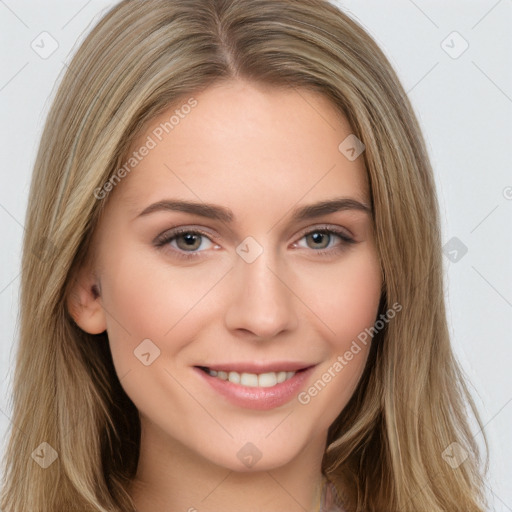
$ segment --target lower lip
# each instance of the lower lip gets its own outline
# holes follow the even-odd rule
[[[248,387],[215,377],[196,367],[194,369],[212,388],[233,404],[240,407],[258,410],[267,410],[275,408],[285,404],[298,394],[315,367],[313,366],[302,371],[298,372],[291,378],[283,382],[270,387]]]

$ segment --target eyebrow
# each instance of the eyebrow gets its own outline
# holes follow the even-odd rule
[[[145,208],[136,218],[148,215],[155,212],[168,211],[179,211],[227,223],[233,222],[235,217],[232,211],[228,208],[212,204],[177,200],[165,199],[152,204]],[[300,207],[297,207],[292,210],[292,219],[300,221],[317,218],[324,215],[341,211],[354,210],[366,213],[371,215],[372,209],[368,204],[352,198],[335,198]]]

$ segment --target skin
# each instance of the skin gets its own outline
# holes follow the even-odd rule
[[[364,346],[307,405],[294,398],[280,407],[261,411],[232,405],[195,374],[195,365],[230,361],[304,361],[317,365],[303,390],[319,380],[348,349],[359,333],[375,324],[382,285],[381,272],[372,230],[372,215],[356,209],[338,211],[298,222],[290,217],[293,208],[341,197],[371,203],[363,157],[350,162],[337,147],[353,130],[327,99],[313,91],[277,89],[239,80],[217,84],[194,96],[198,105],[115,187],[93,237],[91,262],[82,269],[69,309],[79,327],[92,334],[107,331],[116,370],[123,387],[140,412],[142,431],[140,461],[131,492],[139,512],[178,511],[313,511],[320,492],[322,459],[328,429],[347,403],[363,371],[370,345]],[[171,198],[216,204],[233,210],[234,222],[228,223],[178,211],[160,211],[137,217],[149,204]],[[208,232],[193,248],[197,255],[189,260],[177,256],[188,248],[181,236],[157,249],[153,239],[177,225]],[[143,339],[150,339],[161,353],[148,367],[133,355]],[[247,263],[235,250],[250,235],[264,250],[252,263]],[[246,467],[236,453],[250,441],[263,456],[253,467]],[[337,228],[357,242],[349,245],[335,235],[314,238],[305,235],[323,227]],[[155,127],[172,115],[176,105],[150,123],[131,149],[139,149]],[[101,295],[90,291],[95,284]]]

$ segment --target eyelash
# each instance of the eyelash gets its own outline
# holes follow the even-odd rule
[[[343,231],[330,227],[326,227],[322,226],[305,232],[300,236],[299,241],[310,234],[318,233],[338,236],[342,242],[333,248],[327,249],[318,249],[320,250],[311,249],[313,252],[322,256],[336,255],[345,250],[348,246],[358,242],[348,236]],[[192,229],[182,228],[175,228],[160,235],[155,239],[154,244],[158,249],[168,245],[175,239],[184,234],[199,235],[206,237],[213,243],[211,239],[211,234],[196,228]],[[203,251],[183,251],[179,249],[172,248],[178,257],[189,260],[200,256]]]

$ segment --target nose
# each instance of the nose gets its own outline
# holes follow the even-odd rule
[[[298,324],[298,317],[296,309],[297,301],[294,295],[293,288],[288,282],[291,276],[286,272],[280,272],[278,263],[271,255],[270,251],[266,250],[254,261],[249,263],[238,257],[234,267],[230,273],[229,292],[229,305],[226,311],[225,318],[226,327],[233,332],[244,333],[248,336],[256,337],[262,340],[275,338],[280,333],[294,330]]]

